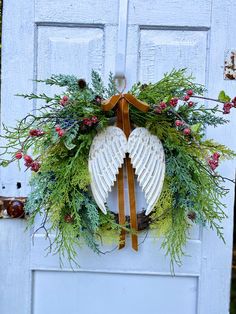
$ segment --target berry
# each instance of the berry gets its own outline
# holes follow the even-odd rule
[[[83,120],[83,124],[87,126],[91,126],[92,124],[92,123],[91,119],[88,118],[84,118]]]
[[[65,103],[66,102],[69,100],[69,97],[65,95],[65,97],[64,95],[62,99]]]
[[[191,132],[190,128],[185,128],[183,131],[184,135],[188,136],[189,134],[190,136]]]
[[[217,160],[218,161],[220,157],[220,154],[218,152],[214,152],[216,153],[213,153],[212,158],[213,160]]]
[[[18,152],[15,154],[15,158],[18,159],[18,160],[22,158],[23,156],[22,152],[18,151],[20,152]]]
[[[38,130],[37,129],[33,129],[29,131],[29,135],[32,136],[38,136]]]
[[[170,103],[170,106],[175,107],[178,103],[178,98],[172,98],[169,103]]]
[[[236,109],[236,98],[235,96],[232,100],[233,105]]]
[[[31,171],[38,172],[38,170],[39,170],[41,166],[39,162],[35,161],[31,164],[30,168],[31,166]]]
[[[223,114],[229,114],[232,107],[233,106],[232,103],[228,102],[226,103],[224,103],[223,108]]]
[[[61,127],[57,125],[55,128],[56,133],[57,132],[61,130]]]
[[[61,129],[57,132],[59,137],[63,137],[65,133],[65,130]]]
[[[187,95],[185,96],[184,97],[184,101],[187,101],[191,98]]]
[[[160,102],[159,106],[160,106],[161,109],[166,109],[167,108],[167,104],[164,102]]]
[[[102,97],[98,95],[96,95],[94,100],[96,100],[94,101],[98,104],[101,104],[102,100]]]
[[[33,160],[29,155],[25,155],[24,157],[24,161],[25,159],[26,164],[30,165],[33,161]]]
[[[193,91],[192,90],[188,90],[187,93],[187,95],[191,97],[193,95]]]
[[[155,113],[157,114],[161,114],[162,112],[162,110],[160,106],[156,106],[154,110]]]
[[[91,122],[94,124],[98,123],[98,118],[95,116],[94,115],[91,119]]]
[[[188,102],[188,107],[191,107],[195,104],[191,101]]]
[[[41,136],[45,134],[45,132],[41,130],[38,130],[38,135],[36,136]]]
[[[183,121],[179,120],[176,120],[175,122],[175,126],[178,127],[183,125],[184,124]]]
[[[218,167],[218,161],[216,160],[210,159],[209,158],[208,163],[210,167],[213,171]]]
[[[69,97],[65,95],[65,97],[64,95],[60,101],[60,103],[63,107],[64,106],[68,103],[69,99]]]
[[[45,134],[42,130],[37,129],[33,129],[29,131],[29,135],[33,137],[36,137],[41,136]]]

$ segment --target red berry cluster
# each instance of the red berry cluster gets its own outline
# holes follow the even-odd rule
[[[179,99],[176,97],[172,97],[174,98],[171,98],[168,104],[164,102],[160,102],[159,104],[155,106],[154,112],[158,114],[161,114],[163,110],[165,110],[169,104],[170,107],[176,107],[178,103]],[[189,101],[190,97],[193,95],[193,91],[192,90],[188,90],[186,93],[186,94],[183,99],[184,101],[188,101],[188,107],[190,107],[194,106],[194,102],[193,101]]]
[[[187,136],[189,136],[191,133],[191,129],[185,125],[184,121],[180,120],[176,120],[175,123],[175,125],[176,127],[181,129],[182,131],[183,129],[183,134]]]
[[[170,106],[172,107],[176,107],[178,103],[178,101],[179,99],[175,97],[173,98],[169,101]]]
[[[236,107],[236,97],[235,97],[230,101],[232,102],[228,102],[224,103],[223,108],[223,114],[229,114],[231,109],[234,107],[235,109]]]
[[[59,137],[60,137],[64,136],[65,132],[65,130],[61,128],[61,127],[57,125],[55,128],[55,130],[57,133]]]
[[[26,167],[31,169],[31,171],[38,172],[38,171],[40,168],[41,164],[36,160],[34,161],[32,157],[28,155],[24,155],[24,157],[23,156],[23,153],[20,151],[19,151],[15,154],[15,158],[19,160],[23,158],[24,158],[24,159],[25,163],[25,165]]]
[[[63,106],[67,105],[69,101],[69,97],[65,95],[65,97],[64,95],[60,101],[60,104]]]
[[[188,107],[190,108],[194,106],[196,104],[192,101],[189,101],[191,96],[193,96],[193,92],[192,90],[188,90],[186,93],[186,94],[183,98],[184,101],[187,102]]]
[[[98,118],[95,116],[91,117],[93,118],[84,118],[83,121],[83,125],[90,127],[97,124],[98,122]]]
[[[29,135],[32,137],[37,137],[41,136],[45,134],[46,133],[39,129],[32,129],[29,131]]]
[[[227,103],[224,103],[223,108],[223,114],[229,114],[231,109],[233,106],[233,104],[229,102],[225,102]]]
[[[219,163],[220,154],[217,152],[215,152],[208,160],[208,164],[213,171],[218,167]]]
[[[159,105],[156,106],[154,110],[155,113],[160,114],[163,112],[161,111],[167,108],[167,104],[164,102],[160,102]]]

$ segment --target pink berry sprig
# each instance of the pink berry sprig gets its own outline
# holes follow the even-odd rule
[[[63,137],[65,133],[65,130],[63,129],[58,125],[55,127],[55,130],[57,133],[59,137]]]
[[[66,96],[63,96],[60,100],[60,104],[63,106],[67,105],[69,101],[69,97],[65,95]]]
[[[29,132],[29,136],[33,137],[37,137],[42,136],[46,133],[45,132],[39,129],[31,129]]]
[[[25,162],[24,164],[28,170],[29,168],[34,172],[38,172],[41,166],[40,162],[36,160],[32,160],[34,159],[29,155],[22,155],[24,154],[20,151],[19,151],[15,154],[15,158],[19,160],[23,158]]]
[[[191,130],[190,128],[183,120],[177,119],[175,122],[175,126],[181,130],[185,136],[189,136],[191,134]]]
[[[180,127],[184,125],[184,122],[181,120],[176,120],[175,122],[175,126],[178,127]]]
[[[161,112],[167,108],[167,104],[166,103],[162,101],[163,102],[160,102],[156,107],[155,105],[154,111],[155,113],[159,114],[163,113]]]
[[[190,98],[190,96],[189,95],[185,95],[183,99],[184,101],[188,101]]]
[[[189,97],[193,96],[193,89],[192,91],[191,89],[186,92],[186,93]]]
[[[169,102],[169,105],[172,107],[176,107],[178,103],[179,99],[176,97],[172,98]]]
[[[23,155],[24,154],[20,151],[19,151],[15,153],[15,158],[18,160],[22,159]]]
[[[233,104],[229,102],[225,102],[227,103],[224,103],[223,108],[223,114],[229,114],[231,109],[233,106]]]
[[[214,170],[218,167],[219,163],[220,154],[217,152],[216,152],[209,158],[208,159],[208,164],[212,171],[216,171]]]
[[[192,107],[196,104],[192,101],[189,101],[187,104],[190,109]]]
[[[194,96],[193,95],[193,91],[191,90],[189,90],[185,93],[187,94],[183,97],[183,101],[187,102],[188,107],[190,108],[194,106],[195,104],[191,99],[190,101],[190,97]]]
[[[30,165],[31,171],[38,172],[41,166],[41,165],[38,161],[34,161],[33,163],[32,161],[31,167]]]
[[[183,129],[183,133],[185,136],[189,136],[191,133],[191,129],[188,127],[187,127]]]
[[[82,122],[84,126],[90,127],[96,125],[98,122],[99,121],[97,117],[95,116],[91,117],[93,118],[84,118]]]

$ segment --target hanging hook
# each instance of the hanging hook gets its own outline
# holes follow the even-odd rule
[[[124,90],[125,92],[126,84],[126,77],[124,76],[119,76],[115,75],[114,77],[114,81],[117,88],[117,91],[121,94],[123,94]]]
[[[123,92],[126,86],[125,72],[126,66],[126,57],[127,35],[128,13],[128,6],[129,0],[120,0],[119,3],[119,21],[118,28],[117,49],[116,56],[115,75],[115,79],[118,83],[118,87],[124,86],[123,90],[121,91]]]

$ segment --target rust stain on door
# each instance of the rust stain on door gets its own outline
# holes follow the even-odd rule
[[[224,78],[227,80],[236,80],[236,50],[231,50],[226,53],[224,68]]]

